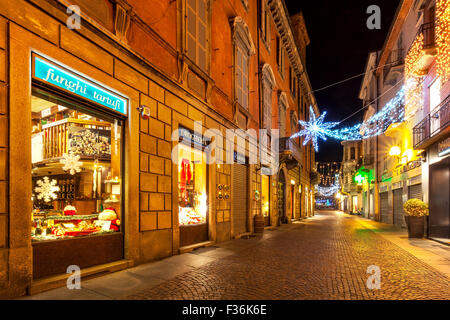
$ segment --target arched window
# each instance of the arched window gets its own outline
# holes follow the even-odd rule
[[[288,107],[287,97],[285,92],[280,92],[278,99],[279,117],[279,136],[282,137],[286,137],[286,111]]]
[[[249,57],[255,53],[255,48],[249,32],[248,26],[242,18],[239,16],[232,19],[234,54],[235,78],[235,98],[239,105],[245,109],[248,110],[249,80]]]
[[[291,124],[291,134],[296,133],[298,130],[298,117],[295,111],[293,110],[292,109],[290,114]]]
[[[271,123],[272,115],[272,92],[274,87],[276,83],[273,71],[269,64],[265,63],[262,68],[262,81],[261,85],[262,97],[263,104],[262,105],[263,111],[262,109],[263,119],[263,128],[270,130],[272,127]]]

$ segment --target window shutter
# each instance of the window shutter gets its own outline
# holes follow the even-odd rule
[[[202,70],[206,71],[207,65],[208,39],[207,28],[207,0],[186,0],[186,55],[199,66]]]

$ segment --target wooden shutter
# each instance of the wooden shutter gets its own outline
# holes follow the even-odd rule
[[[206,71],[207,67],[207,57],[208,29],[207,0],[186,0],[186,55],[197,64],[202,70]]]
[[[248,194],[248,166],[239,164],[234,164],[233,183],[233,219],[234,235],[238,235],[247,232],[247,228]]]

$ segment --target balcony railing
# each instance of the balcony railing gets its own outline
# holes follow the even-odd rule
[[[404,63],[404,50],[402,49],[392,50],[391,52],[388,59],[387,60],[384,69],[384,79],[385,81],[387,77],[392,69],[396,67],[402,66]],[[401,68],[400,71],[402,70]]]
[[[299,163],[302,159],[302,151],[300,147],[294,140],[289,138],[290,137],[284,137],[279,139],[279,152],[282,153],[290,153]]]
[[[449,128],[450,122],[450,112],[449,108],[450,102],[450,94],[440,103],[440,105],[431,112],[419,123],[413,128],[413,140],[415,149],[424,148],[431,144],[441,137],[446,134]]]
[[[434,48],[435,46],[435,24],[434,22],[431,22],[427,23],[423,23],[420,28],[418,34],[422,33],[424,38],[423,49],[427,49]]]

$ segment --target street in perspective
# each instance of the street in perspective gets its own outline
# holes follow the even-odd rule
[[[21,306],[44,300],[65,300],[81,304],[88,300],[107,300],[100,303],[135,304],[167,312],[167,317],[249,317],[274,318],[281,309],[298,310],[314,299],[324,304],[352,300],[450,300],[450,0],[13,0],[0,0],[0,300]]]

